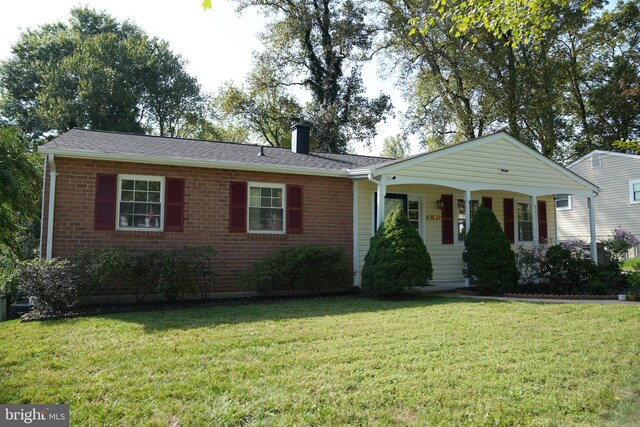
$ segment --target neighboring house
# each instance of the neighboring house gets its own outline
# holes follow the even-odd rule
[[[600,190],[598,196],[594,199],[596,222],[596,233],[598,241],[610,238],[614,229],[620,228],[630,232],[640,238],[640,155],[595,150],[572,163],[567,168],[598,186]],[[587,206],[585,200],[576,198],[569,195],[558,195],[556,202],[557,220],[558,228],[557,232],[559,240],[589,240],[589,227]],[[632,252],[635,257],[639,254],[637,246]]]
[[[102,132],[73,129],[39,148],[46,155],[41,250],[46,257],[70,257],[82,249],[116,246],[142,249],[189,245],[210,245],[217,248],[221,274],[215,291],[235,291],[234,282],[237,273],[248,268],[268,252],[279,247],[309,243],[342,246],[353,259],[354,284],[359,285],[363,261],[376,226],[393,207],[401,204],[427,245],[433,261],[435,280],[462,281],[462,258],[464,234],[479,203],[492,208],[514,246],[535,244],[542,240],[556,241],[554,196],[568,193],[585,200],[598,194],[596,186],[502,132],[402,160],[309,152],[309,127],[300,125],[293,127],[292,149]],[[111,293],[128,294],[128,289],[113,289]]]

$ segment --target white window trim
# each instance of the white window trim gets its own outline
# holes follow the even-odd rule
[[[640,179],[636,179],[636,180],[629,181],[629,190],[630,204],[640,204],[640,200],[634,200],[634,193],[633,188],[634,184],[640,184]]]
[[[459,197],[454,197],[454,212],[455,214],[453,223],[454,241],[454,245],[464,246],[465,242],[465,239],[459,241],[458,230],[459,219],[458,217],[457,204],[460,200],[464,202],[465,200],[464,194]],[[482,197],[473,199],[475,198],[470,199],[470,205],[476,201],[478,209],[482,203]],[[465,231],[465,237],[466,235],[466,229]]]
[[[160,176],[136,175],[122,174],[118,174],[116,210],[116,216],[115,220],[116,224],[116,230],[123,231],[136,231],[155,232],[164,231],[165,211],[164,195],[165,191],[165,178]],[[131,179],[135,180],[154,181],[160,181],[160,205],[161,209],[160,216],[160,228],[133,227],[120,227],[120,218],[121,188],[123,180],[131,180]]]
[[[533,242],[535,236],[532,235],[532,240],[520,240],[519,238],[520,232],[519,234],[519,229],[518,208],[519,204],[526,204],[530,205],[531,210],[531,205],[530,201],[514,200],[515,216],[514,220],[515,224],[515,233],[514,240],[516,244],[518,243],[529,244]],[[532,217],[531,221],[532,227],[533,231],[533,224],[534,218]],[[530,211],[531,215],[532,215],[532,211]]]
[[[425,239],[425,227],[424,214],[424,210],[423,195],[413,194],[407,194],[408,197],[407,202],[413,201],[418,202],[418,219],[419,225],[418,230],[419,234],[424,241]]]
[[[247,182],[246,221],[246,229],[248,234],[287,234],[287,196],[286,185],[279,183],[257,182]],[[278,188],[282,189],[282,199],[283,221],[283,231],[258,230],[250,230],[250,219],[249,210],[251,209],[250,200],[251,186],[256,187],[261,187]]]
[[[572,195],[566,195],[568,200],[568,205],[569,206],[565,207],[558,208],[556,203],[556,211],[567,211],[572,210]],[[556,197],[557,199],[557,196]]]

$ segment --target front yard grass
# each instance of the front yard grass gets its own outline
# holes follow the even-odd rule
[[[32,323],[7,322],[0,325],[0,403],[70,403],[72,425],[394,425],[633,425],[640,417],[640,305],[540,304],[423,296],[410,301],[382,301],[353,298],[123,314]]]
[[[636,258],[631,258],[624,261],[621,266],[623,270],[630,271],[637,270],[635,269],[640,269],[640,257],[634,257]]]

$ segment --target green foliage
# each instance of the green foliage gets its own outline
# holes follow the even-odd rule
[[[515,256],[505,235],[493,212],[484,206],[480,206],[477,211],[471,223],[470,229],[465,238],[465,249],[463,253],[463,260],[465,264],[464,273],[470,280],[472,285],[483,291],[500,293],[514,289],[518,279]]]
[[[640,270],[640,257],[634,257],[636,258],[631,258],[623,262],[621,266],[622,269],[627,271]]]
[[[362,273],[362,289],[367,295],[384,297],[398,294],[408,288],[419,286],[425,286],[432,277],[433,270],[430,256],[419,233],[407,218],[400,206],[389,214],[370,241],[370,246],[365,258]]]
[[[611,238],[604,240],[603,243],[605,247],[610,253],[612,262],[620,265],[625,259],[629,250],[638,245],[639,241],[636,236],[629,232],[622,229],[614,229]]]
[[[83,284],[82,293],[88,295],[102,297],[102,302],[106,301],[112,288],[116,287],[129,278],[132,272],[134,265],[134,259],[123,248],[104,248],[84,251],[78,253],[71,263],[78,281]]]
[[[42,315],[54,315],[67,314],[77,305],[79,293],[77,283],[67,260],[50,259],[52,260],[39,259],[25,262],[18,269],[17,276],[19,291],[22,295],[32,297],[34,309]]]
[[[381,154],[382,157],[387,157],[397,159],[401,159],[409,156],[411,148],[408,140],[402,135],[399,134],[395,136],[390,136],[384,139],[383,146]]]
[[[270,127],[277,126],[278,121],[264,115],[265,111],[272,111],[271,102],[291,97],[283,90],[291,86],[301,86],[309,92],[312,100],[304,109],[302,118],[313,126],[311,137],[311,149],[318,151],[341,153],[346,152],[348,141],[370,141],[376,133],[375,126],[387,116],[391,109],[390,97],[382,94],[373,99],[366,98],[361,76],[362,60],[369,55],[376,30],[372,21],[366,18],[372,11],[372,4],[347,0],[325,1],[300,0],[296,1],[278,0],[267,2],[259,0],[237,0],[240,10],[255,6],[271,19],[266,29],[260,36],[265,47],[264,51],[256,55],[252,78],[258,85],[251,84],[245,96],[250,97],[255,88],[260,88],[260,96],[256,101],[259,107],[267,101],[266,108],[259,108],[261,123],[270,123]],[[277,118],[282,111],[276,107]],[[273,97],[269,100],[264,97],[269,94]]]
[[[42,176],[42,158],[28,148],[28,141],[16,126],[0,126],[0,248],[5,248],[20,260],[32,258],[39,232],[40,216],[40,203]]]
[[[68,23],[46,24],[36,29],[26,30],[12,49],[12,55],[0,65],[0,85],[4,93],[0,107],[2,114],[18,125],[23,131],[36,138],[51,132],[63,132],[73,127],[141,133],[149,131],[168,136],[175,136],[188,115],[199,110],[203,101],[197,81],[186,73],[184,60],[170,50],[166,42],[148,36],[139,28],[127,21],[120,23],[108,14],[85,8],[73,8]]]
[[[552,285],[555,290],[561,293],[572,293],[579,289],[581,284],[586,283],[593,272],[593,263],[579,255],[574,254],[571,250],[560,245],[553,245],[548,248],[546,252],[546,261],[543,265],[543,273]]]
[[[240,127],[250,130],[252,135],[274,147],[291,147],[291,133],[290,128],[292,121],[301,116],[302,109],[295,99],[284,91],[281,87],[265,84],[259,80],[264,77],[257,74],[256,69],[247,80],[247,86],[240,88],[231,83],[226,83],[220,90],[215,100],[216,107],[220,110],[223,117],[230,119]]]
[[[243,288],[252,290],[260,294],[266,294],[276,291],[305,291],[316,292],[337,289],[344,289],[349,283],[351,277],[344,249],[337,247],[310,245],[288,247],[276,250],[270,253],[254,265],[252,270],[240,274],[238,280],[239,285]]]
[[[148,293],[158,293],[171,302],[184,297],[185,293],[199,291],[202,299],[206,299],[212,288],[216,275],[214,260],[216,252],[214,248],[207,246],[140,251],[132,251],[121,248],[102,248],[80,252],[71,263],[79,282],[86,286],[83,289],[85,295],[102,296],[104,301],[112,294],[112,289],[126,285],[133,293],[138,302],[143,302]]]

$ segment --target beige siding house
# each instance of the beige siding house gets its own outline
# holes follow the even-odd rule
[[[557,242],[554,202],[556,194],[572,194],[575,200],[584,200],[585,206],[598,194],[598,188],[590,182],[521,143],[504,131],[435,151],[371,167],[358,171],[349,171],[354,180],[354,267],[358,284],[371,237],[388,212],[399,204],[403,204],[410,219],[422,235],[432,258],[434,267],[434,281],[462,281],[464,234],[478,205],[485,204],[494,211],[513,247],[537,245],[541,241]],[[587,233],[590,224],[587,217]]]
[[[598,186],[600,190],[598,195],[594,200],[597,240],[609,239],[614,229],[621,228],[640,237],[640,155],[619,153],[595,150],[569,165],[569,169]],[[559,240],[589,240],[589,227],[588,212],[586,201],[580,198],[563,195],[558,197],[556,210],[558,233]],[[637,246],[634,251],[635,257],[639,254]]]

